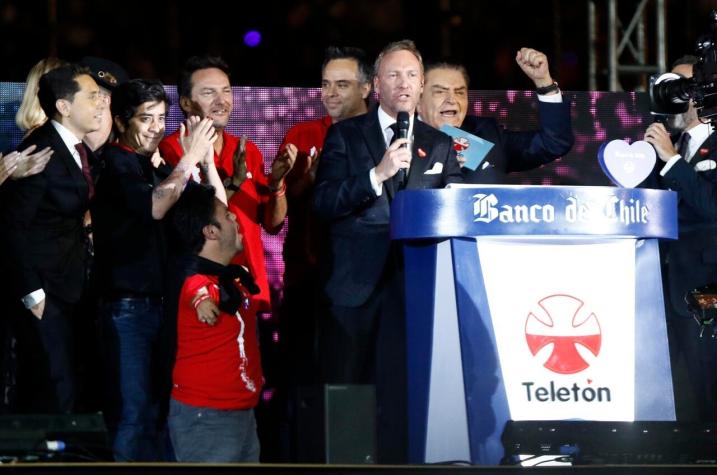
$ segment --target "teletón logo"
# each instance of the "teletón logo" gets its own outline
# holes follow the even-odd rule
[[[594,356],[599,356],[602,340],[600,324],[595,314],[586,308],[583,301],[573,296],[561,294],[547,296],[540,300],[537,307],[527,315],[525,327],[525,337],[530,351],[533,356],[549,344],[553,345],[551,352],[543,366],[553,372],[560,374],[573,374],[587,369],[589,365],[576,349],[578,345],[588,349]]]

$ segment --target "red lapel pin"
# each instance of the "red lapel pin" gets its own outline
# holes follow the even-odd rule
[[[417,153],[420,158],[424,158],[428,155],[427,154],[423,149],[419,147],[417,150]]]

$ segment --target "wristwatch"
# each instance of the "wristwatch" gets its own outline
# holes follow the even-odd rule
[[[547,86],[536,88],[536,93],[539,95],[545,95],[550,93],[559,91],[559,87],[558,83],[554,81],[553,83]]]
[[[230,190],[235,192],[239,190],[239,186],[235,185],[232,177],[228,177],[223,180],[223,184],[225,188],[225,189]]]

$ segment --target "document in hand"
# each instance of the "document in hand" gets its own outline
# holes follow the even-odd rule
[[[455,127],[445,124],[439,128],[443,132],[452,137],[454,144],[454,149],[456,150],[460,163],[464,158],[463,166],[471,170],[475,171],[488,153],[494,145],[492,142],[480,138],[474,135]]]

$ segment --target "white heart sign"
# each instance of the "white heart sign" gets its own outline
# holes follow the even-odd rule
[[[613,140],[601,147],[598,156],[599,162],[604,172],[612,182],[621,187],[632,188],[644,181],[650,174],[656,162],[656,154],[653,146],[644,141],[637,141],[631,144],[623,140]]]

